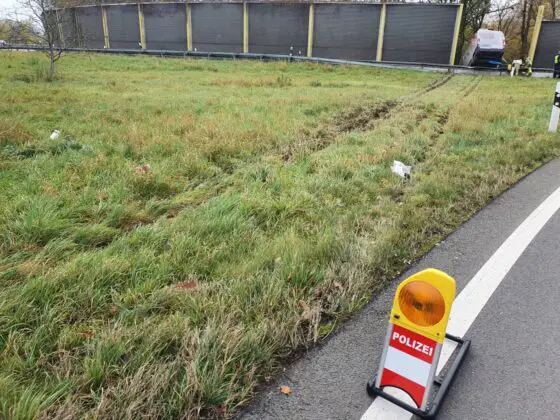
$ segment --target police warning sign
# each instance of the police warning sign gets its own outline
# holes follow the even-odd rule
[[[396,292],[391,313],[386,341],[375,385],[376,388],[393,387],[403,390],[410,396],[418,408],[425,410],[433,382],[442,346],[444,341],[448,319],[455,292],[455,280],[437,269],[428,269],[411,276],[400,284]]]
[[[379,387],[391,386],[399,388],[408,393],[418,407],[422,407],[429,390],[433,376],[432,368],[437,362],[434,357],[439,354],[438,349],[439,344],[435,341],[397,325],[393,324],[389,334],[389,343],[385,355],[379,379]]]

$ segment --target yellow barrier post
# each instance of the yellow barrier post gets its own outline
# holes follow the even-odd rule
[[[107,11],[106,7],[101,6],[102,12],[102,23],[103,27],[104,43],[104,48],[108,49],[109,47],[110,49],[110,43],[108,27],[107,12]]]
[[[248,2],[243,2],[243,53],[248,53],[249,51],[249,32],[248,34],[249,26],[248,6]]]
[[[379,22],[378,37],[376,56],[376,61],[381,62],[382,60],[383,48],[384,34],[386,18],[386,12],[387,6],[384,2],[381,7],[380,20]]]
[[[314,25],[314,3],[310,1],[309,8],[308,33],[307,57],[312,57],[313,55],[313,47]]]
[[[139,24],[140,40],[141,47],[142,49],[146,49],[147,48],[146,43],[145,28],[144,19],[143,9],[141,4],[139,2],[138,7],[138,20]]]
[[[535,21],[534,28],[532,36],[528,58],[532,65],[536,51],[537,44],[540,33],[542,23],[544,14],[544,7],[542,4],[538,9],[538,13]]]
[[[192,51],[193,49],[192,34],[192,22],[191,5],[190,3],[186,3],[186,27],[187,45],[187,49],[188,51]]]
[[[459,34],[462,20],[463,10],[463,4],[461,3],[458,8],[457,12],[455,25],[450,57],[449,65],[454,65],[455,63],[456,54],[458,43]]]

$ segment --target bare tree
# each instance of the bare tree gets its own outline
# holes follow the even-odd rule
[[[29,22],[16,19],[2,19],[0,22],[0,39],[4,40],[11,44],[20,44],[25,43],[29,40],[33,39],[34,30]]]
[[[556,19],[556,10],[558,5],[557,0],[549,0],[549,4],[551,13],[551,19]]]
[[[522,56],[525,56],[527,54],[529,46],[529,33],[532,19],[533,15],[533,0],[521,0],[519,7],[520,32],[521,52]]]
[[[519,0],[494,0],[492,3],[492,10],[488,13],[489,21],[492,25],[492,29],[501,31],[508,37],[512,23],[516,20],[515,11]]]
[[[63,56],[62,42],[60,32],[62,26],[62,22],[56,9],[54,0],[18,0],[19,8],[19,12],[33,29],[33,40],[26,40],[28,43],[37,41],[46,47],[45,51],[50,61],[49,77],[49,81],[53,82],[55,75],[56,64]]]

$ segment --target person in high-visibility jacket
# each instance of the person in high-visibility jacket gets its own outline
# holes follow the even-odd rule
[[[531,77],[533,72],[532,67],[532,61],[528,58],[526,58],[525,61],[525,66],[524,71],[527,77]]]
[[[553,77],[556,78],[560,78],[560,51],[558,51],[554,58],[554,68]]]

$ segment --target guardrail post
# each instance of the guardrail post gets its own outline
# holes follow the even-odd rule
[[[55,9],[55,16],[57,28],[58,29],[59,43],[61,47],[64,46],[64,40],[63,29],[61,21],[59,15],[59,13],[58,9]]]
[[[559,118],[560,116],[560,82],[558,82],[556,86],[555,96],[553,104],[550,122],[548,132],[557,132]]]
[[[376,56],[376,61],[381,62],[382,60],[383,51],[384,33],[385,28],[386,16],[387,4],[384,2],[381,6],[380,18],[378,32],[378,38]]]
[[[313,47],[314,25],[314,3],[310,1],[309,6],[309,11],[308,32],[307,57],[312,57],[313,55]]]
[[[104,38],[104,48],[109,49],[110,47],[110,43],[108,27],[107,11],[106,7],[102,6],[101,5],[102,15],[103,34]]]
[[[192,51],[193,49],[192,34],[192,22],[191,5],[190,3],[186,3],[186,27],[187,45],[187,49],[188,51]]]
[[[452,45],[450,55],[450,59],[449,64],[454,66],[455,61],[458,43],[459,34],[461,26],[463,11],[463,4],[461,3],[458,8],[456,18],[453,37]]]
[[[142,49],[146,49],[147,47],[146,43],[145,28],[144,15],[143,11],[142,4],[138,3],[138,20],[139,26],[140,40],[140,44]]]
[[[248,4],[247,2],[243,2],[243,53],[248,53],[249,51],[249,17]]]
[[[542,23],[544,14],[544,5],[540,5],[538,9],[538,13],[535,22],[528,57],[532,65],[536,51],[537,44],[539,37]]]

